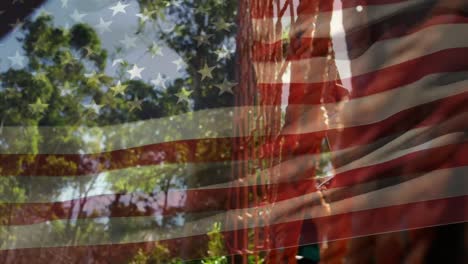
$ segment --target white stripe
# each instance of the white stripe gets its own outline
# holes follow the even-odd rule
[[[304,218],[297,208],[305,206],[310,213],[307,218],[317,218],[329,215],[322,205],[312,206],[318,200],[318,196],[315,192],[263,207],[234,210],[195,220],[170,229],[166,228],[159,228],[155,223],[155,217],[139,217],[95,219],[84,219],[72,220],[72,228],[83,228],[90,229],[108,226],[115,229],[106,231],[112,232],[113,236],[104,236],[99,232],[87,232],[85,236],[78,236],[75,241],[68,236],[64,235],[63,227],[66,226],[68,220],[58,220],[39,224],[20,226],[0,226],[0,239],[2,243],[0,249],[39,248],[65,246],[76,246],[144,242],[185,237],[206,234],[215,222],[220,222],[224,223],[226,219],[239,219],[239,227],[244,227],[245,219],[249,228],[298,220]],[[464,176],[468,171],[468,166],[434,171],[416,178],[388,187],[352,197],[331,204],[332,211],[331,215],[346,213],[438,199],[468,195],[468,178]],[[268,221],[255,221],[252,215],[257,215],[261,212],[269,215]],[[234,226],[231,222],[222,226],[222,231],[229,231],[234,230]],[[360,186],[354,186],[348,189],[352,191]],[[113,225],[106,225],[111,221]],[[395,216],[396,219],[404,216]]]
[[[295,83],[319,83],[341,79],[345,79],[379,70],[443,50],[450,49],[468,47],[468,38],[461,38],[468,30],[468,24],[444,24],[426,28],[409,35],[403,37],[376,42],[359,57],[350,60],[346,58],[334,60],[339,69],[346,69],[350,63],[352,70],[348,72],[340,71],[339,75],[330,73],[324,81],[321,71],[328,61],[327,57],[317,57],[299,60],[289,61],[292,73],[290,82]],[[283,83],[282,78],[271,78],[271,73],[279,73],[283,65],[280,63],[266,62],[254,62],[258,83]],[[430,67],[430,65],[424,65],[424,67]]]
[[[244,162],[199,163],[193,163],[173,164],[138,167],[109,171],[95,175],[79,176],[33,176],[27,182],[35,188],[36,192],[19,196],[6,196],[0,197],[0,203],[43,203],[60,202],[100,195],[113,195],[119,193],[131,193],[140,190],[150,192],[155,190],[147,190],[147,183],[153,181],[169,171],[181,178],[186,179],[200,171],[221,169],[222,171]],[[367,149],[377,149],[327,174],[328,177],[362,167],[372,166],[405,156],[416,151],[428,150],[453,144],[467,142],[463,132],[458,132],[441,135],[433,132],[445,125],[441,122],[438,126],[418,128],[407,131],[383,146],[379,142],[332,152],[313,155],[302,155],[260,172],[264,175],[268,175],[268,184],[294,182],[299,171],[313,168],[317,162],[325,158],[332,156],[336,159],[352,153],[361,153]],[[204,175],[208,178],[214,177],[223,183],[215,184],[207,184],[203,185],[198,182],[179,183],[179,186],[170,188],[175,198],[180,197],[183,192],[190,190],[201,190],[229,188],[233,186],[252,186],[257,184],[257,172],[245,177],[238,181],[229,182],[225,179],[220,178],[222,174],[212,175]],[[68,188],[59,194],[48,193],[50,186],[58,182],[66,183]],[[118,182],[123,182],[132,182],[132,189],[127,189],[126,184],[121,188],[116,187]],[[6,180],[10,178],[8,182],[14,182],[15,176],[1,176]]]
[[[57,146],[47,145],[38,152],[42,154],[71,154],[98,153],[180,140],[231,137],[235,137],[234,113],[246,113],[250,116],[249,120],[255,120],[259,112],[260,107],[253,107],[223,108],[198,111],[168,118],[155,119],[119,125],[89,128],[81,127],[77,128],[65,127],[39,127],[41,136],[51,138],[55,137],[60,138],[66,137],[66,132],[70,130],[72,135],[79,138],[89,138],[91,134],[95,139],[82,144],[79,151],[73,146],[65,144]],[[444,73],[428,75],[418,81],[400,88],[339,103],[307,106],[297,105],[289,105],[290,108],[298,108],[304,111],[304,118],[322,116],[325,108],[329,113],[342,113],[338,115],[330,116],[327,124],[323,123],[298,121],[306,124],[300,126],[298,130],[291,127],[285,127],[283,134],[296,134],[309,133],[331,129],[350,127],[375,123],[401,111],[426,103],[463,93],[468,91],[468,81],[455,82],[459,79],[465,79],[466,72],[458,72],[456,73]],[[30,142],[30,133],[36,131],[37,127],[4,127],[0,140],[8,144],[1,145],[0,154],[25,154],[34,153],[32,146],[24,143]],[[241,135],[251,135],[256,129],[253,125],[245,127]],[[267,112],[277,108],[273,106],[263,106],[262,109]],[[13,142],[21,142],[21,148]]]
[[[428,103],[448,97],[464,93],[468,91],[468,80],[466,80],[467,72],[457,72],[455,73],[445,73],[429,75],[415,82],[397,89],[394,89],[383,92],[338,103],[325,104],[321,106],[309,107],[303,107],[303,115],[300,120],[296,120],[284,128],[284,134],[295,134],[308,133],[330,129],[346,128],[376,123],[385,119],[404,110],[412,108],[422,104]],[[307,122],[307,120],[323,115],[325,108],[328,115],[327,123]],[[295,106],[288,106],[292,108]]]
[[[207,177],[216,177],[216,181],[221,181],[224,174],[216,174],[216,168],[224,172],[232,166],[242,162],[213,162],[211,163],[187,163],[167,164],[147,166],[139,166],[116,170],[109,171],[97,174],[73,176],[35,176],[28,178],[27,184],[34,187],[35,192],[19,196],[13,194],[0,196],[0,203],[41,203],[60,202],[100,195],[111,195],[119,193],[135,193],[140,192],[149,193],[151,192],[162,193],[162,191],[157,191],[160,186],[156,180],[172,175],[173,179],[184,179],[188,181],[172,182],[171,191],[179,192],[183,192],[189,189],[203,189],[204,187],[199,187],[200,182],[190,182],[190,176],[202,171],[209,170],[214,171],[215,175],[204,175]],[[49,193],[50,187],[58,183],[62,183],[67,187],[59,193]],[[8,187],[13,188],[13,184],[19,176],[0,176],[0,179],[10,183]],[[226,178],[223,187],[229,187]],[[131,189],[124,183],[131,183]],[[154,182],[155,184],[149,186],[148,182]],[[199,179],[202,181],[207,179]]]
[[[468,140],[465,136],[463,131],[444,135],[415,146],[404,146],[403,143],[412,143],[407,140],[401,138],[406,137],[412,133],[406,133],[398,138],[357,160],[351,162],[335,170],[335,174],[346,172],[355,169],[375,165],[393,160],[415,152],[446,146],[452,144],[463,143]],[[427,129],[428,128],[424,128],[420,130]],[[419,135],[413,135],[416,137]]]
[[[347,149],[316,155],[305,155],[285,161],[280,164],[260,172],[261,175],[268,175],[267,180],[270,184],[293,182],[296,180],[295,176],[302,171],[306,171],[315,167],[317,163],[322,157],[331,156],[336,160],[340,160],[343,156],[347,156],[354,153],[361,153],[367,149],[377,149],[368,154],[342,166],[335,168],[333,172],[328,172],[327,178],[334,177],[334,175],[362,167],[377,165],[391,160],[396,159],[417,151],[428,150],[453,144],[467,142],[468,139],[460,132],[443,135],[438,135],[437,130],[441,127],[445,126],[445,122],[438,126],[418,128],[410,130],[382,146],[381,143],[377,142],[363,146],[353,147]],[[257,181],[257,173],[246,177],[235,182],[231,182],[229,186],[250,186]],[[213,189],[226,187],[226,184],[215,184],[205,188]],[[464,117],[468,116],[467,113],[456,118]],[[447,123],[453,121],[448,119]]]
[[[283,16],[280,20],[282,32],[277,35],[275,30],[278,22],[278,17],[252,19],[253,27],[253,39],[265,43],[273,43],[311,29],[315,23],[316,28],[312,35],[301,37],[320,38],[335,37],[346,33],[355,30],[365,27],[369,27],[373,23],[381,21],[407,11],[416,7],[424,6],[425,0],[412,0],[399,3],[363,7],[368,11],[364,12],[357,12],[355,7],[354,7],[319,13],[318,20],[314,23],[315,16],[309,13],[306,20],[302,16],[303,21],[295,21],[291,22],[291,17],[287,16]],[[331,16],[336,16],[343,17],[345,21],[344,28],[340,25],[330,24]],[[293,28],[290,27],[293,23]]]

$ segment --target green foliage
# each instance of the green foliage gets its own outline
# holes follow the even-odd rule
[[[54,27],[51,16],[43,15],[32,21],[26,21],[22,29],[24,37],[18,40],[22,42],[27,63],[20,69],[11,68],[1,73],[0,104],[1,127],[0,146],[2,153],[29,153],[12,162],[3,161],[0,167],[0,223],[7,225],[11,219],[12,210],[18,205],[3,203],[5,200],[19,202],[34,199],[40,200],[44,197],[58,197],[67,189],[77,189],[86,194],[89,182],[68,180],[57,178],[46,190],[41,186],[31,184],[31,176],[16,176],[37,171],[52,171],[60,175],[73,174],[78,168],[79,162],[67,160],[58,156],[48,156],[44,162],[36,163],[36,154],[45,149],[51,150],[66,145],[69,151],[78,153],[83,143],[83,138],[74,134],[78,126],[98,124],[102,122],[99,115],[92,116],[84,104],[90,97],[99,102],[104,100],[106,92],[103,88],[113,83],[113,79],[103,73],[107,56],[101,46],[100,41],[93,29],[85,25],[75,25],[70,31]],[[54,238],[67,244],[93,232],[103,232],[104,228],[91,228],[91,226],[75,226],[70,220],[65,226],[59,222],[52,222],[58,232]],[[50,137],[48,129],[39,129],[40,126],[54,126],[58,136]],[[9,232],[8,228],[0,228],[0,232]],[[85,74],[91,71],[97,72],[91,76]],[[16,239],[27,239],[9,237],[9,241]],[[2,234],[2,238],[6,238],[9,234]],[[84,50],[93,54],[83,54]],[[28,239],[41,239],[36,236]],[[83,208],[80,204],[79,211]]]
[[[213,227],[207,234],[209,238],[208,246],[208,250],[205,258],[198,260],[194,260],[186,262],[187,263],[196,264],[194,263],[207,264],[228,264],[228,259],[224,244],[225,244],[224,238],[221,232],[221,223],[213,223]],[[168,249],[162,245],[157,243],[154,248],[151,252],[147,253],[140,249],[131,261],[130,264],[152,264],[167,263],[176,264],[183,263],[180,259],[176,258],[172,258]],[[249,263],[263,263],[261,259],[258,259],[252,256],[253,257],[249,257]]]
[[[194,110],[216,107],[229,106],[233,103],[233,95],[228,93],[219,94],[219,90],[215,85],[222,83],[224,79],[234,80],[235,66],[234,56],[220,59],[215,52],[225,46],[233,48],[235,40],[235,21],[237,9],[237,1],[208,0],[202,1],[179,0],[177,5],[167,0],[138,0],[142,14],[148,14],[149,20],[141,23],[140,29],[137,34],[148,36],[146,29],[148,24],[153,23],[157,32],[151,31],[155,36],[179,55],[187,66],[185,70],[186,76],[179,79],[176,92],[178,92],[184,87],[193,91],[191,98],[194,103]],[[206,63],[211,66],[216,66],[218,70],[213,71],[213,78],[202,80],[199,71]],[[205,36],[207,39],[201,41],[200,36]],[[174,25],[170,30],[166,29]]]
[[[146,254],[140,249],[133,259],[128,263],[130,264],[180,264],[184,263],[180,260],[176,258],[172,258],[168,249],[162,245],[156,243],[155,247],[150,254]]]
[[[37,167],[34,162],[38,153],[46,149],[59,150],[64,148],[73,153],[80,153],[85,145],[93,151],[101,153],[103,146],[111,146],[116,142],[125,142],[127,138],[118,133],[107,135],[97,132],[90,135],[80,134],[79,127],[103,126],[178,115],[194,110],[232,105],[233,95],[228,93],[220,94],[215,86],[225,79],[234,80],[234,57],[219,59],[214,51],[226,45],[232,48],[235,32],[233,25],[236,11],[236,1],[208,0],[199,5],[187,0],[180,1],[180,6],[171,5],[171,0],[140,0],[142,12],[148,14],[159,29],[147,35],[161,40],[183,59],[187,65],[186,71],[163,92],[144,82],[125,79],[123,74],[116,76],[108,76],[104,70],[108,59],[108,52],[102,48],[100,39],[91,26],[84,24],[73,25],[69,30],[54,26],[52,16],[43,15],[34,20],[26,21],[22,29],[24,37],[20,38],[26,58],[26,64],[19,69],[11,68],[0,74],[0,116],[1,120],[0,147],[2,153],[29,153],[13,164],[1,163],[0,173],[11,177],[0,177],[0,199],[6,198],[20,202],[33,194],[39,200],[44,196],[58,197],[69,189],[78,190],[85,198],[95,182],[91,180],[65,180],[58,178],[44,191],[43,187],[31,185],[29,176],[15,177],[33,171],[53,171],[59,175],[76,174],[83,161],[72,161],[59,156],[51,156]],[[170,166],[144,167],[131,172],[123,171],[121,177],[105,178],[110,189],[117,193],[142,193],[153,196],[159,193],[167,193],[172,188],[186,189],[188,182],[203,182],[203,177],[212,171],[201,171],[191,175]],[[99,225],[76,225],[71,216],[68,222],[51,221],[51,226],[58,231],[53,239],[68,244],[85,239],[89,233],[99,234],[101,239],[107,238],[118,239],[118,234],[108,230],[119,230],[119,225],[103,222]],[[208,233],[209,241],[206,258],[196,263],[228,263],[220,224],[214,223],[212,231]],[[182,263],[177,259],[172,258],[167,248],[159,243],[149,255],[140,250],[131,263]],[[197,147],[196,156],[229,155],[231,150],[224,145],[212,150],[201,141]],[[108,209],[136,215],[144,213],[132,203],[127,204],[116,199]],[[192,98],[194,104],[177,103],[176,94],[184,88],[193,91]],[[198,71],[205,63],[217,66],[211,79],[202,80]],[[8,225],[12,207],[7,204],[0,203],[0,224]],[[141,154],[136,151],[112,164],[117,167],[135,163]],[[176,146],[182,162],[186,161],[191,150],[182,144]],[[221,126],[231,120],[213,120],[208,116],[200,125],[212,128],[215,121]],[[168,227],[172,222],[166,216],[161,223],[150,223],[147,229]],[[196,38],[203,31],[211,36],[208,43],[199,46]],[[138,220],[124,222],[126,230],[139,230]],[[126,86],[125,94],[116,94],[110,89],[119,83]],[[172,128],[164,139],[170,140],[179,136],[181,132]],[[135,136],[143,139],[148,135],[135,124]],[[103,106],[98,113],[87,106],[91,101]],[[75,205],[80,216],[88,214],[83,209],[85,202]],[[229,23],[228,30],[218,30],[217,22]],[[41,128],[54,126],[57,136],[51,137],[46,129]],[[178,24],[173,31],[162,30],[163,25]],[[123,62],[119,71],[124,74],[130,65]],[[101,154],[96,160],[112,160],[108,154]],[[230,168],[217,169],[220,178]],[[136,107],[132,103],[141,99],[141,107]],[[216,137],[208,128],[205,136]],[[140,34],[147,30],[142,22]],[[0,228],[0,232],[8,232],[7,228]],[[9,235],[1,233],[1,237],[5,239]],[[171,210],[166,203],[164,210]],[[60,217],[52,214],[52,219]]]
[[[201,261],[204,264],[227,264],[227,257],[225,257],[226,253],[224,245],[225,243],[223,237],[221,233],[221,223],[214,223],[212,230],[208,234],[209,239],[208,248],[208,257]]]

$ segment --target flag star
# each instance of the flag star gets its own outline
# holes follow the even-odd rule
[[[21,19],[16,19],[16,22],[11,24],[10,25],[11,28],[13,29],[17,28],[21,28],[24,24],[25,23],[20,20]]]
[[[197,45],[198,47],[204,44],[207,44],[209,40],[212,36],[213,35],[209,35],[202,31],[200,35],[193,38],[197,41]]]
[[[100,105],[96,104],[94,100],[92,100],[91,103],[85,106],[86,108],[93,111],[94,113],[99,114],[101,109],[103,106],[104,105]]]
[[[199,5],[195,10],[195,13],[204,14],[205,14],[209,13],[210,9],[210,7],[208,6]]]
[[[43,7],[42,7],[38,10],[38,14],[43,15],[50,15],[52,14]]]
[[[153,42],[148,49],[151,54],[152,58],[154,58],[156,56],[163,56],[163,54],[161,48],[154,42]]]
[[[151,80],[151,83],[156,86],[159,86],[165,89],[166,88],[165,81],[166,81],[159,72],[158,75],[159,76],[155,79]]]
[[[23,66],[23,61],[25,58],[25,56],[20,55],[18,50],[17,52],[16,50],[16,52],[15,56],[8,57],[9,60],[11,61],[12,65],[17,65],[21,67]]]
[[[73,20],[77,23],[81,23],[83,22],[83,18],[88,14],[81,13],[80,14],[76,8],[73,13],[70,16],[72,19]]]
[[[135,15],[140,18],[141,22],[147,22],[145,21],[149,20],[150,17],[143,13],[139,13]]]
[[[122,86],[121,81],[117,81],[119,82],[114,86],[110,88],[113,91],[114,95],[115,96],[119,94],[121,94],[123,96],[125,95],[125,91],[127,87],[127,85],[123,85]]]
[[[172,4],[172,6],[179,7],[181,6],[181,2],[179,1],[173,1]]]
[[[84,75],[86,78],[90,78],[95,76],[97,74],[96,71],[93,71],[89,73],[85,73]]]
[[[133,101],[129,102],[128,103],[130,109],[128,110],[131,112],[135,110],[135,109],[142,110],[142,107],[141,107],[143,100],[139,100],[136,96]]]
[[[70,56],[65,56],[63,59],[63,65],[66,65],[75,64],[74,56],[73,58],[70,54]]]
[[[202,76],[201,78],[202,82],[205,78],[213,78],[212,76],[212,72],[215,67],[207,67],[209,66],[205,63],[204,67],[198,71]]]
[[[70,0],[60,0],[62,4],[62,8],[64,8],[68,6],[68,1]]]
[[[231,93],[233,93],[232,90],[233,87],[237,85],[237,83],[234,83],[230,82],[226,79],[224,79],[223,83],[214,85],[221,91],[219,91],[219,95],[221,95],[226,92]]]
[[[217,30],[222,31],[222,30],[229,31],[231,30],[229,29],[232,25],[232,23],[229,23],[227,22],[222,18],[220,19],[216,22],[214,24]]]
[[[183,58],[179,58],[179,59],[173,61],[173,62],[177,67],[177,71],[178,71],[184,67],[185,66],[185,62],[181,59]]]
[[[87,46],[83,48],[84,53],[85,57],[89,57],[93,55],[95,53],[91,47]]]
[[[73,89],[71,87],[68,81],[66,81],[63,85],[59,87],[61,96],[66,96],[71,94]]]
[[[231,51],[227,49],[225,45],[223,45],[221,49],[216,50],[215,53],[218,56],[217,61],[219,61],[223,59],[230,58],[231,56]]]
[[[73,91],[69,90],[61,89],[60,91],[60,95],[63,97],[70,95],[72,92]]]
[[[47,80],[47,76],[44,71],[40,70],[41,71],[35,71],[31,72],[33,76],[36,76],[34,77],[40,80]]]
[[[99,24],[96,26],[99,32],[102,34],[106,32],[111,32],[111,29],[109,28],[112,23],[112,21],[104,21],[102,17],[101,16]]]
[[[130,75],[130,79],[138,78],[142,79],[141,74],[144,69],[145,68],[140,68],[135,64],[134,64],[132,69],[127,71]]]
[[[124,39],[120,41],[125,47],[127,49],[136,47],[136,39],[137,41],[136,37],[130,37],[126,34],[125,33]]]
[[[130,5],[128,4],[123,4],[119,1],[117,4],[109,8],[109,9],[113,11],[112,17],[113,16],[114,16],[118,14],[119,13],[127,14],[126,13],[125,7],[126,8]]]
[[[29,104],[29,107],[32,113],[34,114],[38,113],[42,113],[47,109],[48,105],[49,104],[42,103],[41,99],[39,97],[34,104]]]
[[[140,18],[142,22],[145,22],[151,18],[151,16],[156,12],[154,11],[148,11],[148,9],[146,8],[144,8],[142,13],[137,13],[136,16]]]
[[[168,33],[174,33],[174,29],[176,28],[176,25],[172,24],[171,25],[163,27],[161,27],[163,31],[163,32]],[[177,26],[180,30],[181,32],[182,30],[185,26],[183,25],[177,25]],[[178,31],[176,31],[175,34],[177,36],[181,36],[180,32]]]
[[[17,90],[17,88],[9,87],[7,88],[5,88],[5,90],[7,93],[7,97],[15,97],[12,95],[16,94]]]
[[[190,102],[190,95],[191,95],[193,91],[189,91],[184,88],[183,88],[175,95],[179,98],[178,99],[177,103],[184,101],[188,103]]]
[[[122,59],[115,59],[114,61],[113,59],[112,66],[113,67],[115,67],[115,65],[120,64],[121,64],[125,61]]]
[[[95,85],[100,85],[101,83],[102,78],[106,75],[102,74],[98,74],[95,72],[87,75],[90,77],[84,76],[88,78],[86,81],[88,84]]]

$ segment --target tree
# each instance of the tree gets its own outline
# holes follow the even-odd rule
[[[111,79],[106,76],[92,76],[88,78],[83,75],[87,67],[102,72],[106,57],[106,52],[100,48],[100,41],[92,29],[85,25],[76,25],[69,31],[57,28],[51,26],[52,17],[42,16],[35,21],[25,23],[23,27],[25,35],[20,40],[27,58],[27,63],[25,67],[19,69],[11,68],[1,74],[2,88],[0,95],[3,131],[1,148],[3,153],[29,153],[12,158],[14,162],[8,162],[9,157],[5,156],[1,164],[2,174],[17,177],[8,177],[7,188],[23,194],[23,198],[19,199],[20,195],[13,197],[8,193],[4,194],[6,201],[15,202],[25,201],[25,195],[41,200],[46,197],[57,197],[68,185],[67,181],[55,180],[46,192],[42,186],[30,185],[31,176],[19,176],[23,175],[34,175],[37,171],[42,170],[58,173],[66,171],[70,173],[78,169],[77,165],[59,157],[49,156],[46,164],[38,164],[37,155],[41,150],[58,148],[63,144],[67,144],[70,149],[78,150],[83,138],[69,136],[73,126],[96,123],[95,119],[79,117],[91,115],[88,109],[84,106],[83,101],[87,96],[102,96],[98,83],[109,84]],[[63,137],[48,137],[39,126],[58,126],[62,133]],[[72,239],[76,238],[77,232],[68,225],[63,228],[62,239],[66,236]],[[3,223],[8,224],[11,219],[12,206],[2,212],[1,216],[11,217]],[[85,190],[86,182],[78,182],[76,188]],[[74,124],[65,130],[60,126],[66,124]]]
[[[139,0],[141,13],[147,15],[150,19],[140,21],[140,29],[135,33],[148,35],[148,28],[154,35],[155,40],[161,40],[179,55],[186,67],[186,75],[181,80],[186,88],[193,92],[192,98],[194,102],[193,110],[217,107],[232,106],[233,101],[232,90],[235,86],[235,63],[233,54],[235,47],[235,29],[236,1],[227,1],[213,0],[199,1],[183,0],[176,2],[165,0]],[[222,86],[223,82],[227,87]]]
[[[0,206],[2,224],[7,225],[14,221],[14,203],[45,200],[59,196],[72,190],[77,191],[81,199],[73,200],[69,208],[54,208],[50,217],[67,220],[60,222],[52,221],[50,225],[55,225],[55,241],[60,244],[68,244],[83,240],[90,233],[101,234],[100,239],[114,237],[124,243],[127,238],[106,230],[117,230],[124,227],[105,222],[86,225],[77,225],[75,220],[84,217],[93,217],[97,212],[85,210],[87,203],[98,177],[84,177],[82,181],[70,180],[59,177],[48,187],[32,185],[31,180],[34,175],[78,175],[84,172],[93,172],[92,164],[100,163],[103,170],[111,168],[108,161],[115,167],[124,167],[132,164],[145,153],[134,153],[116,161],[107,154],[97,155],[78,155],[79,159],[71,160],[63,155],[53,154],[59,152],[75,153],[100,152],[117,141],[125,143],[126,139],[122,134],[103,134],[98,130],[87,130],[86,127],[113,125],[180,114],[190,111],[191,105],[178,102],[176,94],[189,85],[195,82],[201,83],[202,78],[192,66],[191,74],[175,81],[165,90],[158,90],[142,81],[127,80],[122,74],[115,77],[105,74],[108,52],[102,48],[100,38],[88,24],[76,24],[68,30],[53,25],[53,18],[49,15],[42,15],[36,19],[27,21],[22,28],[25,37],[19,39],[23,46],[24,56],[19,54],[21,63],[1,73],[0,106],[2,132],[0,146],[2,153],[22,153],[15,156],[3,155],[1,167],[2,175],[12,175],[1,179],[0,187],[2,199],[8,202]],[[118,180],[107,178],[110,188],[116,192],[135,194],[135,200],[150,204],[155,200],[148,199],[161,192],[166,194],[170,188],[186,186],[187,175],[170,167],[149,167],[140,169]],[[227,89],[219,98],[220,91],[203,89],[198,84],[195,109],[226,105],[233,98]],[[135,203],[128,204],[118,199],[121,195],[116,195],[114,200],[106,209],[109,216],[118,211],[123,214],[144,214],[150,207],[140,210]],[[155,219],[152,225],[159,228],[175,224],[170,217],[164,217],[161,222]],[[127,221],[125,226],[128,230],[142,228],[137,222]],[[215,80],[224,80],[225,76],[213,73],[212,85],[216,84]],[[11,243],[15,240],[36,239],[42,238],[17,237],[3,243]],[[163,209],[177,212],[177,208],[168,208],[167,199]],[[174,130],[166,136],[176,137],[179,131]],[[136,125],[135,130],[143,136],[146,131],[140,131]],[[123,63],[121,73],[129,66]],[[8,232],[7,228],[0,228],[0,232]],[[33,217],[41,218],[44,211]],[[189,149],[182,149],[180,153],[186,153]],[[191,43],[193,52],[195,43]],[[46,156],[39,153],[51,153]],[[202,145],[197,150],[203,151]]]

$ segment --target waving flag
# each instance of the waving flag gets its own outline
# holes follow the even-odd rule
[[[273,253],[270,262],[292,260],[297,251],[293,248],[300,242],[311,243],[442,224],[466,221],[466,189],[464,147],[466,136],[466,115],[463,103],[466,99],[466,65],[455,57],[462,56],[467,43],[457,36],[466,30],[466,5],[460,2],[443,3],[439,1],[301,1],[296,5],[290,3],[253,21],[258,38],[259,65],[265,78],[256,76],[262,82],[289,91],[286,125],[282,129],[282,133],[299,135],[293,142],[284,146],[281,151],[291,150],[295,155],[313,152],[321,137],[328,140],[334,169],[318,184],[328,190],[322,192],[326,202],[321,211],[311,197],[305,197],[304,202],[277,201],[277,208],[286,207],[279,218],[287,219],[294,213],[313,220],[304,225],[316,224],[318,235],[301,234],[301,221],[281,225],[271,233],[276,247],[293,247],[289,252],[282,251]],[[294,158],[290,164],[298,169],[294,175],[279,172],[282,177],[296,180],[313,175],[303,161]],[[308,193],[299,189],[305,183],[298,184],[290,189],[282,188],[277,191],[288,197]],[[331,258],[341,259],[347,250],[345,245],[340,252],[331,250]],[[350,259],[366,249],[350,247]],[[285,72],[281,79],[271,79],[271,73]],[[279,56],[287,58],[284,63],[270,63]],[[285,39],[279,24],[289,31],[289,39]],[[462,210],[452,210],[453,203],[459,205]],[[276,25],[270,30],[265,30],[268,25]],[[285,40],[289,49],[284,51]],[[362,262],[372,261],[363,257]],[[316,192],[312,186],[308,191]]]
[[[468,53],[467,5],[462,1],[383,0],[351,1],[330,0],[152,1],[76,0],[16,1],[4,4],[1,51],[0,132],[0,260],[4,263],[163,263],[202,258],[231,263],[295,263],[302,251],[317,250],[306,246],[318,242],[322,252],[309,261],[361,260],[386,259],[385,254],[354,256],[360,248],[358,237],[467,221],[466,136],[468,117],[466,113]],[[410,240],[422,252],[418,257],[395,250],[395,258],[421,261],[428,253],[430,237],[420,246],[410,231]],[[374,237],[375,245],[388,245]]]

